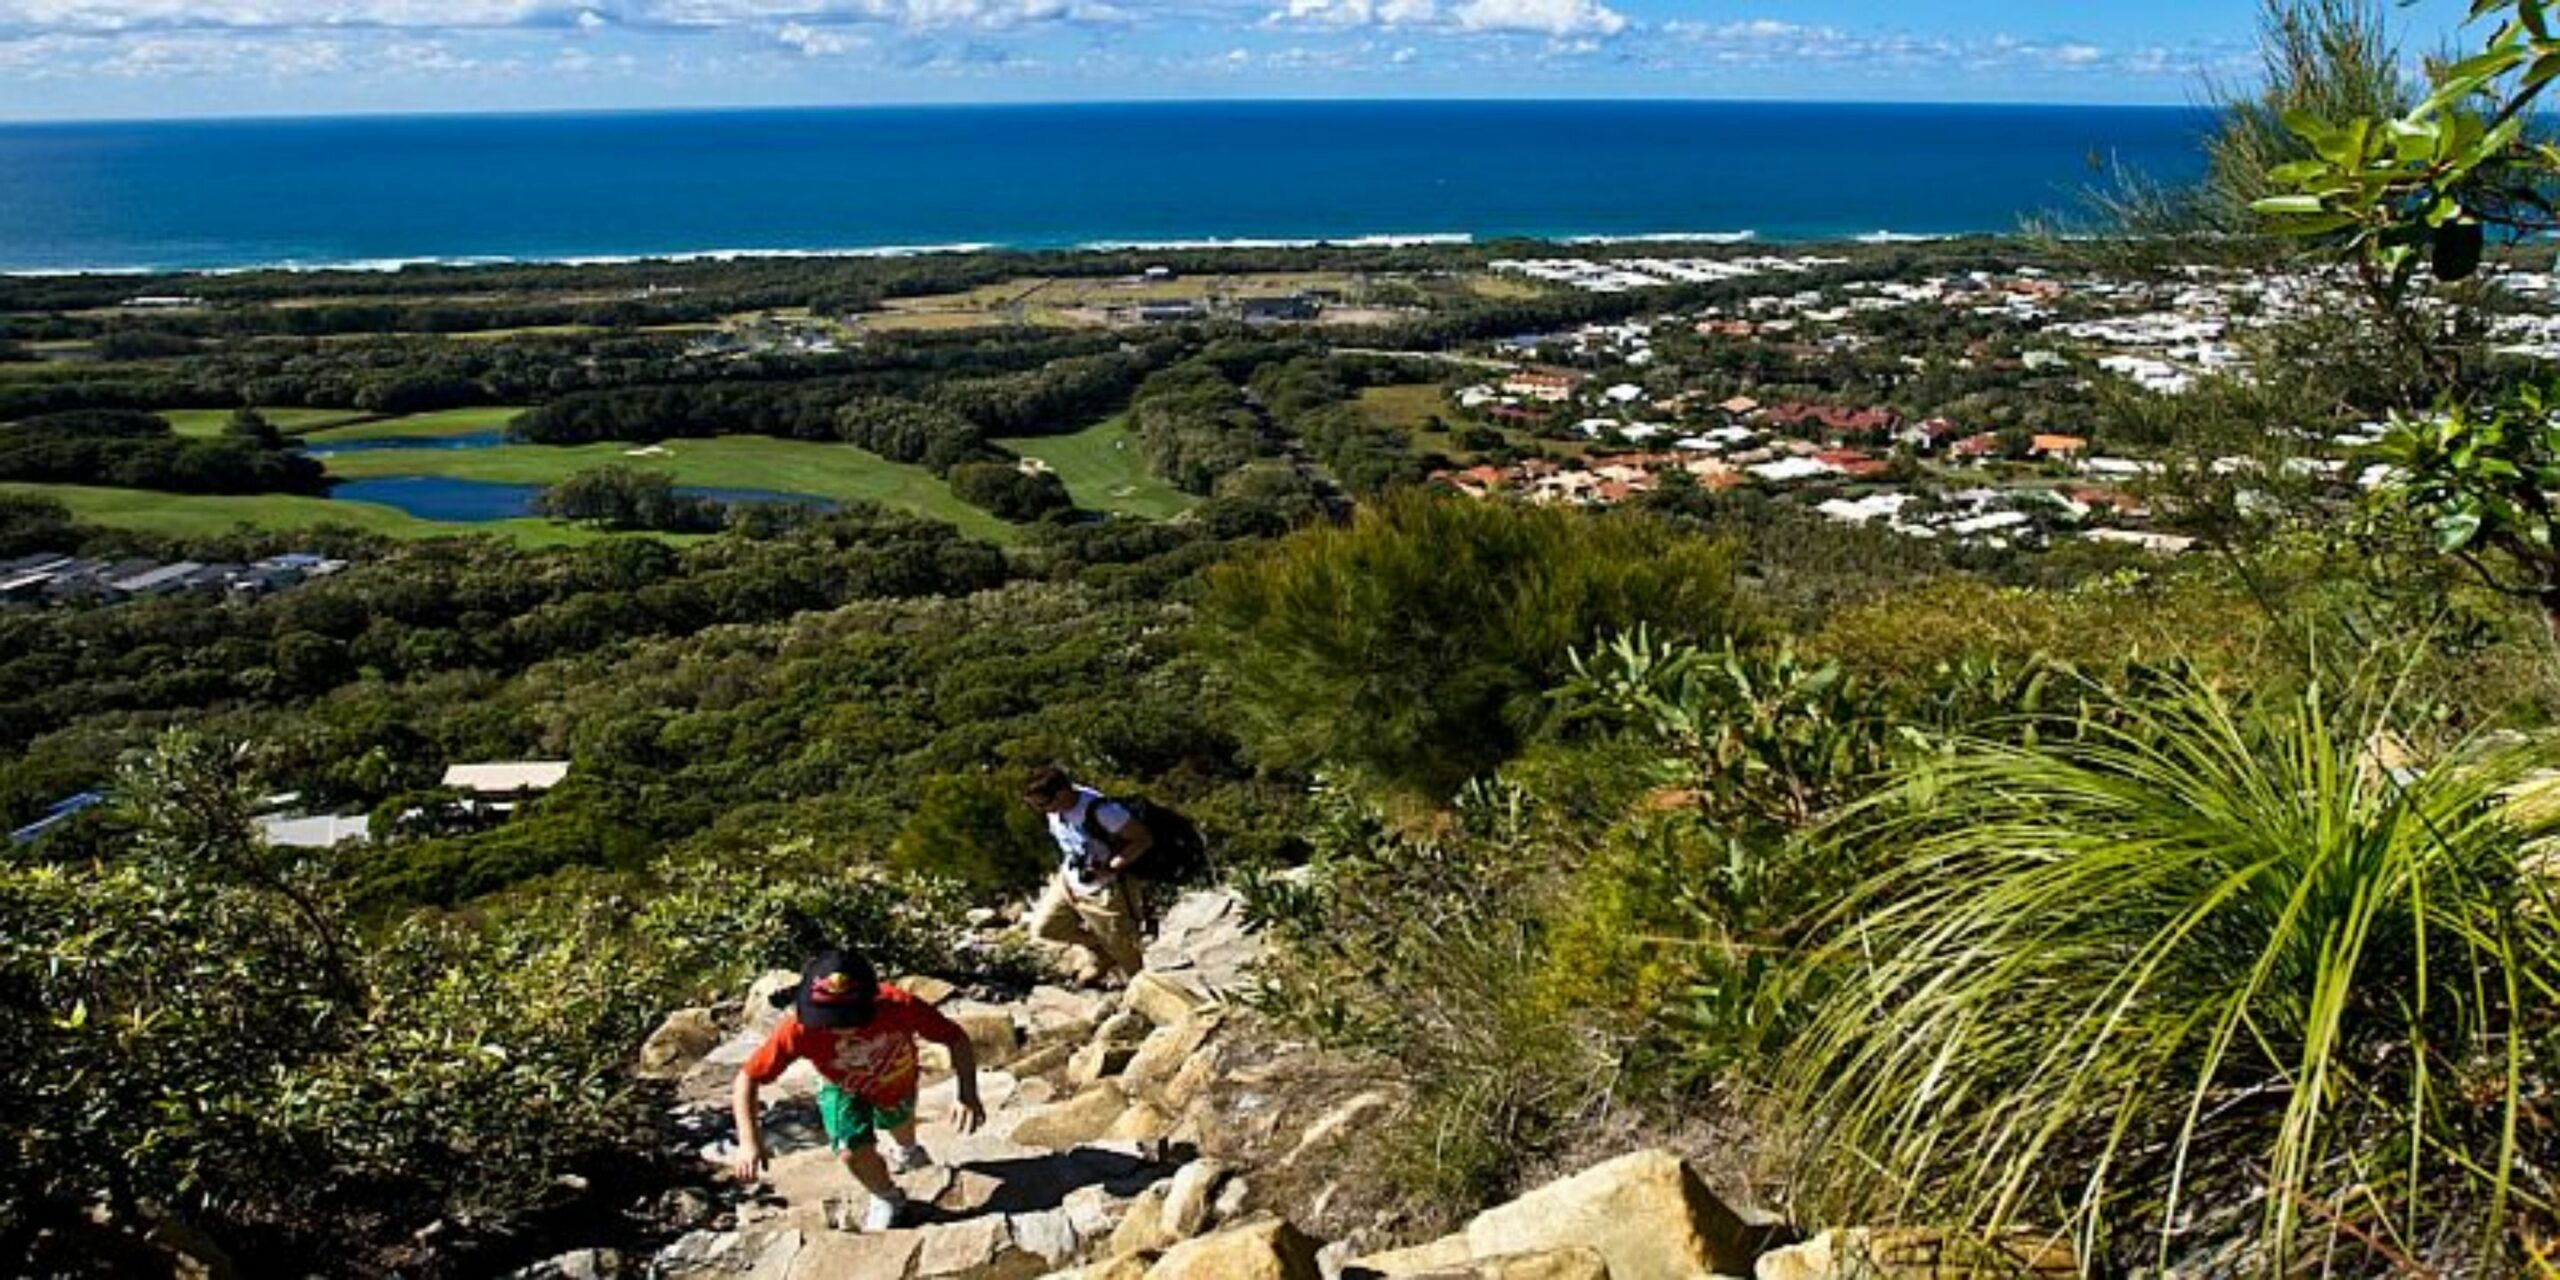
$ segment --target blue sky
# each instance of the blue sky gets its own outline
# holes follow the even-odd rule
[[[2251,71],[2255,0],[2149,0],[2141,4],[2069,3],[2064,0],[0,0],[0,119],[948,102],[1311,97],[1640,97],[2167,103],[2193,102],[2207,82],[2244,79]],[[2440,48],[2456,29],[2462,0],[2419,0],[2394,9],[2415,51]]]

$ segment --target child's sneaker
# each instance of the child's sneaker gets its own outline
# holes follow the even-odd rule
[[[873,1195],[861,1221],[861,1231],[868,1233],[878,1233],[890,1231],[896,1227],[898,1218],[906,1205],[904,1196],[888,1197]]]
[[[893,1143],[887,1157],[888,1166],[894,1174],[911,1173],[931,1167],[933,1163],[932,1155],[919,1143],[902,1145]]]

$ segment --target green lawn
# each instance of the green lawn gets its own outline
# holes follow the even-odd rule
[[[262,406],[257,410],[277,429],[287,434],[297,434],[355,421],[367,416],[355,409],[274,407]],[[166,409],[157,411],[180,436],[214,436],[220,433],[234,411],[230,409]]]
[[[1146,467],[1124,417],[1114,417],[1069,436],[1003,438],[994,442],[1023,456],[1043,461],[1058,473],[1080,506],[1153,519],[1170,518],[1194,506],[1198,500],[1154,476]]]
[[[612,462],[672,473],[681,484],[722,488],[747,488],[806,494],[843,501],[868,501],[950,522],[971,535],[1007,543],[1019,536],[1013,527],[955,498],[943,480],[921,467],[891,462],[849,445],[785,440],[755,435],[664,441],[665,455],[633,457],[631,444],[611,443],[576,446],[515,445],[467,450],[378,451],[338,455],[327,460],[331,474],[352,479],[406,475],[432,475],[497,482],[551,484],[575,472]]]
[[[1397,384],[1364,388],[1359,394],[1358,405],[1373,421],[1414,432],[1424,431],[1433,416],[1448,417],[1455,415],[1439,385],[1427,384]]]
[[[420,438],[461,436],[504,430],[510,421],[526,410],[518,406],[487,406],[377,419],[312,433],[309,443],[323,445],[333,442],[369,440],[387,438]]]
[[[451,524],[422,520],[385,505],[286,495],[205,496],[83,486],[0,483],[0,492],[40,496],[59,501],[83,522],[174,537],[195,538],[226,534],[243,525],[263,530],[292,531],[332,524],[397,538],[416,539],[481,534],[506,537],[528,547],[581,544],[612,536],[581,527],[540,520],[515,520],[470,524]]]

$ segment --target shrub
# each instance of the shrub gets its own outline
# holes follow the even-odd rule
[[[1396,785],[1441,796],[1508,759],[1543,716],[1542,693],[1569,673],[1571,650],[1602,632],[1650,624],[1667,636],[1711,641],[1751,629],[1726,546],[1675,533],[1660,522],[1634,513],[1601,515],[1413,495],[1365,507],[1348,526],[1306,529],[1251,558],[1212,570],[1198,637],[1236,707],[1247,748],[1266,765],[1305,770],[1327,762],[1360,769]]]
[[[2560,971],[2546,883],[2527,871],[2528,850],[2560,828],[2560,807],[2506,802],[2530,760],[2458,749],[2414,772],[2384,769],[2373,744],[2394,739],[2397,706],[2325,687],[2244,702],[2174,679],[2023,744],[1962,739],[1944,767],[1918,773],[1865,808],[1838,836],[1888,867],[1849,898],[1805,974],[1831,992],[1789,1061],[1782,1108],[1800,1145],[1805,1205],[1818,1221],[1931,1220],[1990,1230],[2027,1222],[2080,1236],[2085,1256],[2168,1270],[2283,1272],[2316,1259],[2342,1270],[2501,1271],[2520,1264],[2518,1236],[2548,1233],[2549,1202],[2535,1174],[2554,1154],[2532,1115],[2553,1048],[2548,993]]]

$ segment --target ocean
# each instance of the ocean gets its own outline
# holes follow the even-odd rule
[[[825,109],[493,116],[366,117],[0,126],[0,272],[388,265],[410,261],[571,260],[761,252],[901,252],[951,247],[1714,235],[1776,240],[2011,231],[2027,216],[2071,207],[2116,164],[2168,181],[2193,177],[2209,118],[2200,109],[1702,102],[1276,102]]]

